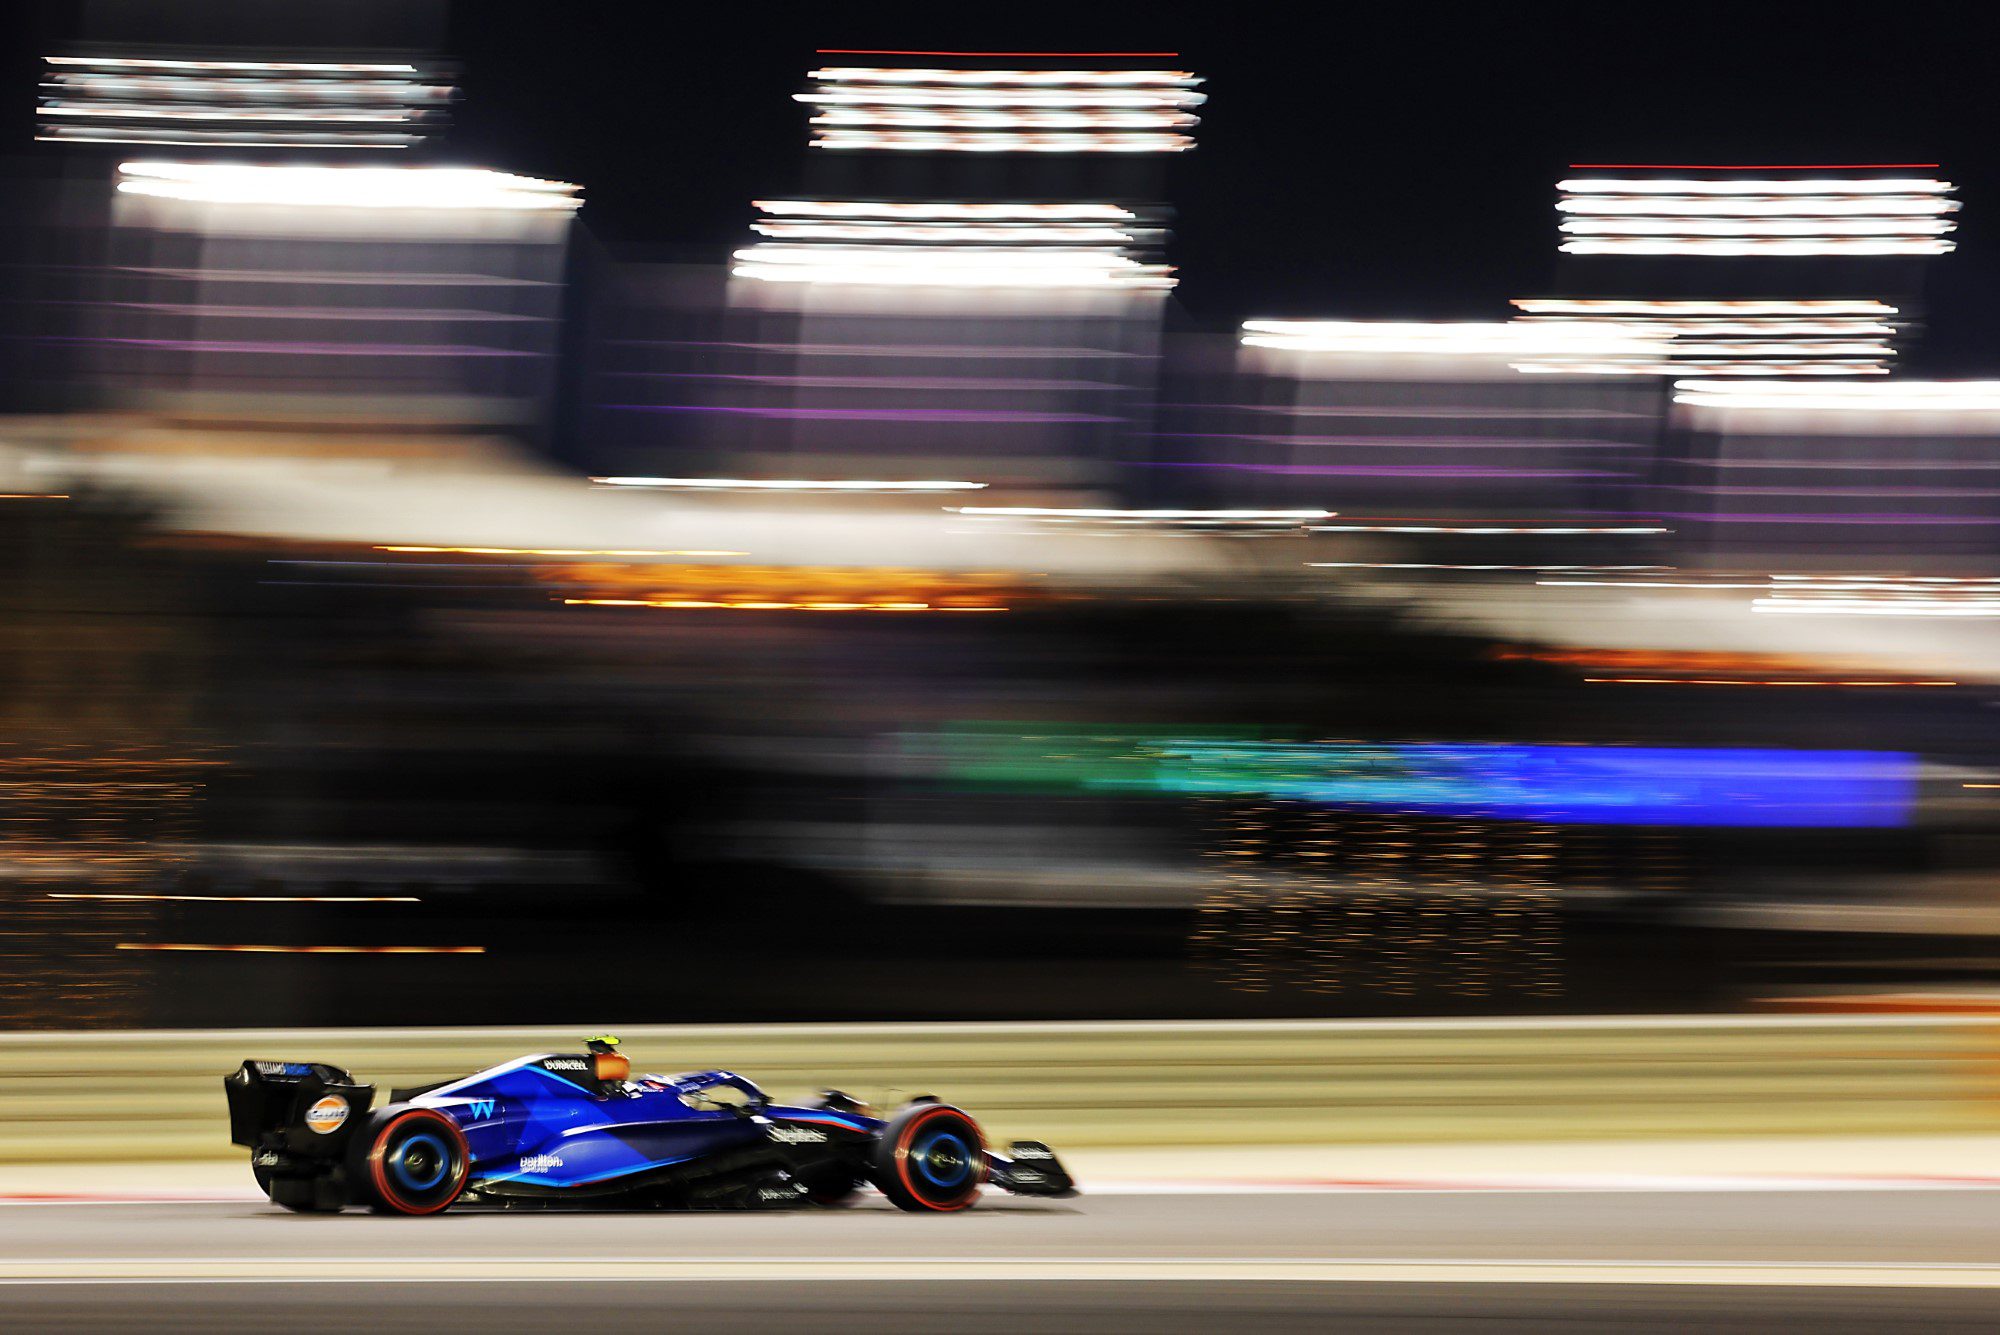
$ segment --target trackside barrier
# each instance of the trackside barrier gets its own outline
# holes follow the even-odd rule
[[[636,1071],[739,1070],[782,1099],[833,1086],[889,1106],[915,1093],[937,1093],[974,1111],[995,1140],[1027,1135],[1064,1147],[1522,1140],[1773,1134],[1967,1133],[2000,1130],[2000,1021],[1977,1017],[1794,1016],[1435,1021],[790,1025],[618,1028]],[[459,1075],[526,1052],[575,1050],[585,1029],[21,1032],[0,1035],[0,1163],[210,1159],[231,1156],[220,1079],[246,1057],[324,1060],[345,1066],[381,1090]]]

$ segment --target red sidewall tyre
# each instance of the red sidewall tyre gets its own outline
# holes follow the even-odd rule
[[[918,1104],[899,1112],[885,1127],[875,1147],[872,1166],[875,1183],[896,1206],[907,1211],[953,1212],[965,1209],[977,1199],[987,1174],[984,1138],[977,1124],[967,1114],[949,1104]]]
[[[431,1215],[447,1209],[464,1192],[471,1157],[463,1133],[449,1116],[432,1108],[403,1106],[388,1107],[375,1115],[355,1146],[359,1154],[354,1177],[369,1203],[379,1210],[408,1215]]]

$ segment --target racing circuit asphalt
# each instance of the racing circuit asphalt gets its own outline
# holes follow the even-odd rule
[[[2000,1309],[2000,1190],[1852,1190],[1147,1192],[1038,1203],[990,1196],[970,1213],[938,1217],[903,1215],[872,1196],[843,1210],[738,1214],[456,1212],[433,1218],[291,1216],[259,1202],[0,1204],[0,1325],[10,1329],[291,1329],[309,1311],[314,1329],[641,1330],[711,1319],[732,1331],[790,1327],[885,1330],[1060,1330],[1297,1329],[1524,1330],[1665,1329],[1760,1330],[1787,1323],[1823,1330],[1991,1328]]]

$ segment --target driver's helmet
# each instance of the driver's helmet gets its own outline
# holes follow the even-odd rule
[[[586,1049],[591,1054],[594,1077],[601,1086],[614,1087],[622,1085],[630,1076],[630,1061],[618,1051],[619,1040],[615,1035],[605,1034],[586,1039]]]

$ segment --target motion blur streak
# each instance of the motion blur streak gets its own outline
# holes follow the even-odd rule
[[[1733,678],[1639,677],[1586,677],[1583,681],[1593,684],[1682,685],[1790,687],[1952,687],[1960,684],[1949,680],[1789,680]]]
[[[1669,529],[1655,525],[1589,527],[1568,525],[1552,526],[1518,525],[1464,525],[1379,523],[1362,524],[1314,525],[1315,531],[1334,532],[1369,532],[1423,534],[1514,535],[1638,535],[1667,533]]]
[[[952,612],[1001,612],[1009,609],[996,606],[961,605],[934,605],[922,602],[879,602],[875,603],[748,601],[729,602],[687,599],[633,599],[597,598],[593,599],[563,599],[565,605],[588,606],[640,607],[679,609],[710,609],[752,611],[800,610],[807,611]]]
[[[591,481],[602,485],[623,487],[698,490],[915,493],[979,490],[989,485],[982,482],[938,480],[775,479],[642,477],[593,477]]]
[[[47,897],[53,899],[84,899],[159,902],[258,903],[415,903],[421,901],[415,896],[350,896],[332,895],[310,896],[255,895],[233,896],[176,894],[146,894],[103,892],[50,892]]]
[[[486,948],[481,946],[379,945],[335,945],[219,944],[151,942],[142,943],[121,942],[115,948],[122,951],[186,952],[205,953],[350,954],[445,954],[458,955],[483,954]]]
[[[743,551],[716,549],[625,549],[482,547],[454,547],[411,545],[385,545],[377,549],[381,551],[423,554],[524,555],[566,557],[610,556],[615,557],[733,557],[749,555]]]
[[[1517,299],[1512,304],[1524,313],[1516,320],[1531,325],[1576,321],[1636,331],[1667,339],[1663,355],[1611,359],[1596,353],[1587,363],[1580,358],[1523,365],[1522,370],[1589,370],[1600,373],[1771,375],[1812,375],[1880,374],[1894,349],[1890,340],[1904,328],[1897,308],[1884,302],[1757,300],[1724,301]]]
[[[241,166],[232,164],[143,162],[120,163],[120,193],[206,203],[389,209],[480,209],[569,211],[580,207],[576,186],[480,169],[408,167]]]
[[[954,287],[1172,287],[1168,267],[1142,261],[1158,238],[1156,230],[1136,226],[1137,214],[1116,205],[1040,203],[872,203],[864,201],[777,201],[757,204],[769,217],[753,224],[753,230],[774,239],[735,252],[734,276],[774,282],[859,283]],[[1075,221],[1100,219],[1106,224],[1084,229]]]
[[[1011,737],[995,726],[976,726],[912,744],[938,747],[945,764],[959,776],[1213,795],[1245,795],[1335,807],[1381,807],[1405,813],[1452,814],[1556,823],[1757,826],[1898,826],[1908,822],[1915,795],[1915,758],[1897,753],[1532,745],[1295,743],[1243,738],[1086,736],[1060,727]]]
[[[1090,153],[1146,154],[1183,152],[1194,145],[1191,135],[1166,131],[1191,129],[1199,120],[1189,111],[1206,100],[1194,87],[1202,81],[1192,73],[1162,70],[1059,70],[870,67],[825,67],[811,72],[812,86],[794,99],[813,108],[811,147],[832,150],[1057,154]]]
[[[147,144],[195,147],[373,150],[410,148],[441,131],[455,89],[441,71],[400,63],[187,60],[51,55],[38,111],[37,139],[76,144]]]

